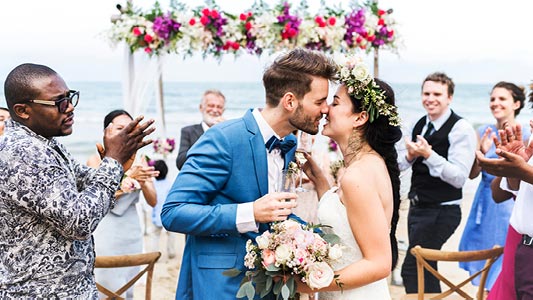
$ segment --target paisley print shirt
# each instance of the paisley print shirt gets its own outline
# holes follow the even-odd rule
[[[77,163],[66,150],[55,138],[47,139],[38,135],[23,125],[10,119],[6,124],[5,134],[0,137],[0,299],[33,299],[38,298],[89,299],[98,297],[93,273],[95,256],[92,235],[99,222],[108,212],[123,173],[122,166],[115,159],[105,158],[97,170]]]

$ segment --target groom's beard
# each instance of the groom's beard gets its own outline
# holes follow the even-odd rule
[[[319,127],[318,125],[322,115],[317,119],[307,115],[306,116],[304,112],[302,106],[298,106],[295,110],[294,115],[289,118],[289,122],[292,126],[309,134],[314,135],[318,134]]]

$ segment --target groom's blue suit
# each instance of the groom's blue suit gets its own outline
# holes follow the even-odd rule
[[[235,268],[245,271],[244,262],[246,240],[257,237],[258,233],[251,232],[243,234],[239,233],[236,227],[237,204],[254,201],[268,193],[268,177],[267,158],[264,139],[250,109],[242,118],[228,121],[215,126],[205,132],[189,151],[187,159],[168,195],[161,214],[163,225],[168,231],[187,233],[187,240],[183,256],[176,298],[181,300],[186,299],[206,300],[215,299],[236,299],[236,294],[244,273],[236,277],[228,277],[221,274],[224,270]],[[285,156],[285,165],[294,158],[295,146]],[[259,224],[259,234],[268,229],[268,224]],[[284,138],[295,140],[293,134]]]

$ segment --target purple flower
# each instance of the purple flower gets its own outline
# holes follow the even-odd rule
[[[181,26],[181,24],[175,21],[172,17],[170,13],[164,16],[159,16],[154,19],[153,25],[153,29],[157,36],[163,39],[167,44],[173,36],[178,33]]]

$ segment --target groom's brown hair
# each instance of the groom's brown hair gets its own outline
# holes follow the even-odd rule
[[[277,58],[265,71],[263,75],[263,83],[266,94],[266,103],[271,106],[275,107],[279,104],[279,100],[288,92],[292,92],[300,100],[303,96],[311,90],[310,85],[312,81],[312,76],[322,77],[330,80],[334,80],[338,69],[332,59],[319,52],[300,48],[297,48]]]

